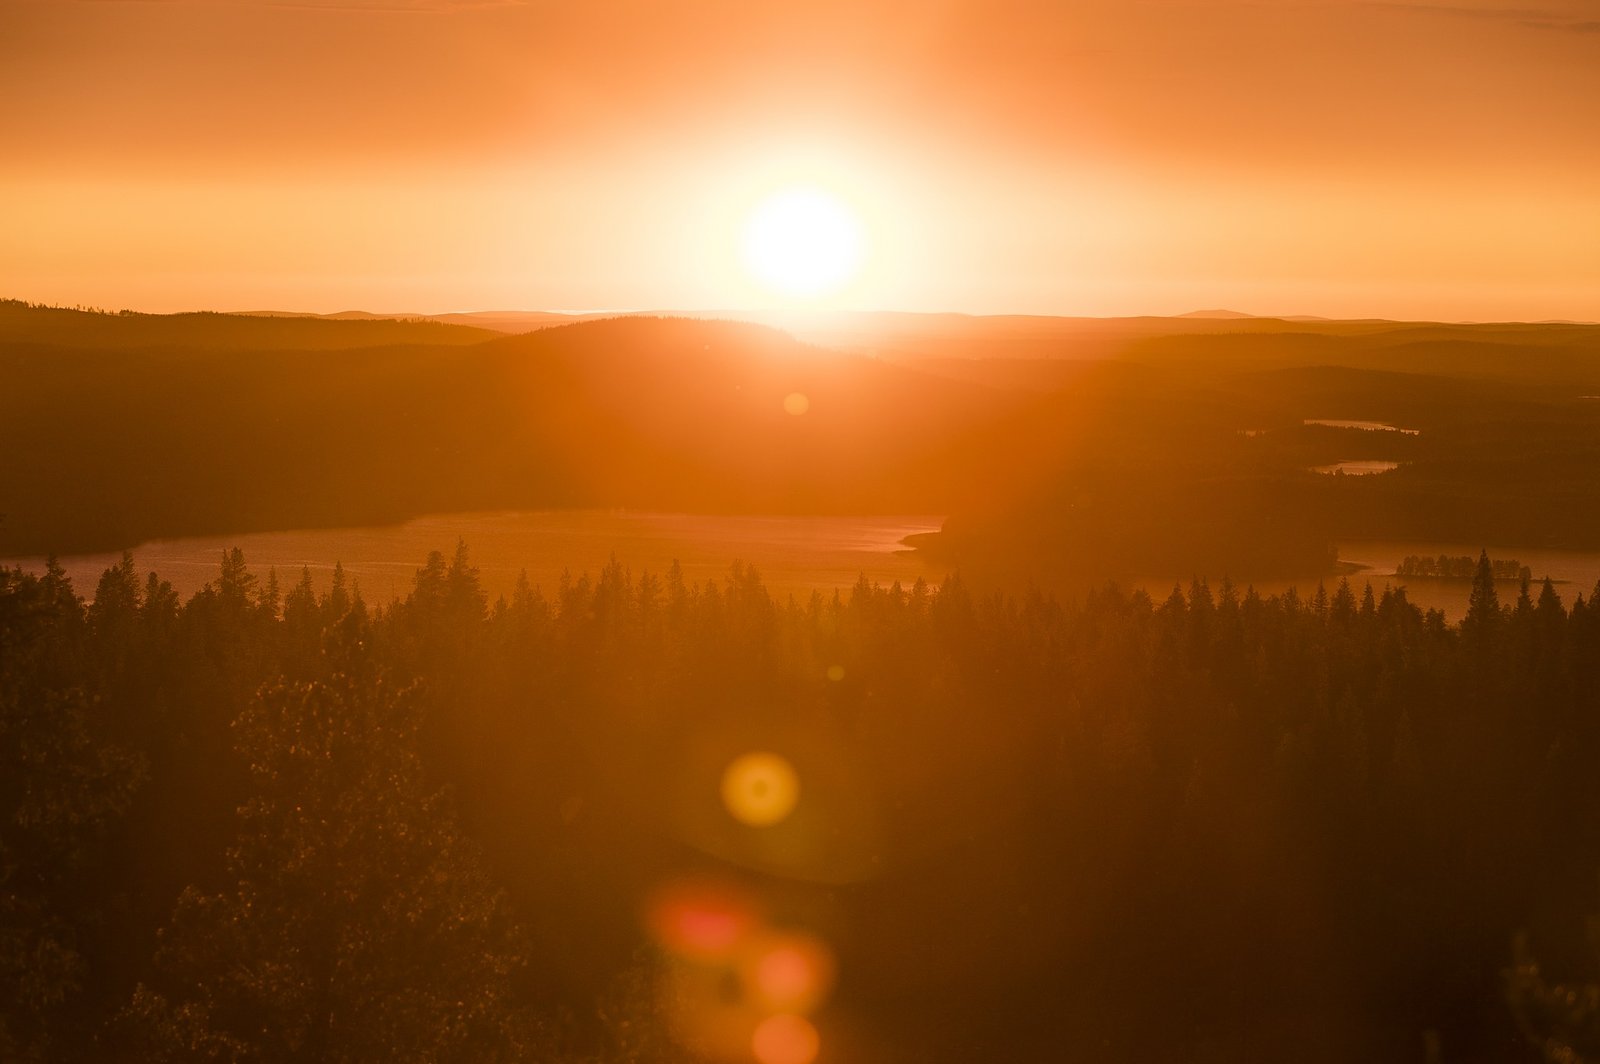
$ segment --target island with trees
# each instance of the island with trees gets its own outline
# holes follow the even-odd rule
[[[1486,560],[1493,581],[1525,583],[1533,578],[1531,568],[1514,559],[1488,559],[1486,552],[1482,559],[1475,559],[1468,555],[1452,556],[1442,554],[1436,557],[1413,555],[1406,556],[1396,568],[1395,576],[1403,578],[1471,581],[1478,576],[1481,562]]]

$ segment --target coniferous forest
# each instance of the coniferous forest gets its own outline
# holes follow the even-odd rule
[[[1600,896],[1600,598],[1529,584],[1504,599],[1485,556],[1461,623],[1416,608],[1402,590],[1345,583],[1263,598],[1248,587],[1196,582],[1158,601],[1109,586],[1076,602],[970,591],[960,579],[778,599],[742,565],[712,584],[618,565],[488,602],[465,544],[427,559],[403,599],[370,602],[340,573],[319,593],[308,574],[253,573],[237,550],[188,602],[127,555],[91,589],[74,588],[59,569],[0,571],[0,898],[0,1056],[7,1060],[656,1062],[716,1057],[701,995],[731,1013],[768,984],[659,932],[652,899],[706,884],[811,942],[827,980],[769,1011],[807,1013],[827,1052],[871,1060],[1589,1060],[1600,1051],[1600,960],[1584,932]],[[741,750],[785,749],[805,800],[782,824],[738,823],[719,808],[718,775]]]

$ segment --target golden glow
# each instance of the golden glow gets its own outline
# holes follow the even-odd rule
[[[775,825],[790,815],[799,798],[799,779],[792,765],[783,757],[767,752],[751,752],[736,758],[724,772],[721,788],[723,803],[730,814],[742,823],[752,826],[763,827]]]
[[[1594,249],[1600,240],[1600,148],[1591,101],[1600,99],[1591,0],[1547,0],[1531,26],[1505,3],[1072,4],[861,5],[704,0],[694,18],[652,0],[586,5],[451,2],[39,3],[0,3],[0,96],[29,102],[0,114],[0,200],[13,206],[0,247],[0,296],[117,308],[423,312],[470,309],[675,310],[813,308],[1088,314],[1175,313],[1211,306],[1344,317],[1600,318]],[[822,214],[817,231],[793,218]]]
[[[789,394],[784,400],[783,406],[786,412],[796,416],[805,414],[809,409],[809,400],[807,396],[799,392]]]
[[[768,1018],[758,1025],[753,1035],[751,1048],[759,1064],[812,1064],[820,1049],[820,1038],[814,1026],[804,1018],[788,1014],[780,1014]]]
[[[836,197],[816,187],[796,186],[772,194],[757,205],[746,222],[740,243],[744,265],[753,277],[774,294],[790,299],[809,300],[836,293],[859,274],[864,253],[864,237],[858,217]]]

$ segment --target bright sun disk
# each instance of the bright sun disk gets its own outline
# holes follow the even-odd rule
[[[777,295],[795,299],[810,299],[832,294],[851,281],[860,270],[865,245],[859,220],[843,202],[828,193],[813,187],[792,187],[773,194],[755,205],[744,227],[742,245],[744,263],[751,276]]]

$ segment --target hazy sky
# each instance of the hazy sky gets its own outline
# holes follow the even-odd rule
[[[728,308],[771,302],[742,269],[736,245],[748,211],[766,194],[798,182],[826,190],[861,217],[868,259],[835,305],[981,312],[1170,313],[1221,305],[1255,312],[1466,319],[1600,318],[1600,0],[1204,3],[1187,0],[866,4],[825,0],[587,3],[444,0],[0,0],[0,296],[140,309],[457,309]]]

